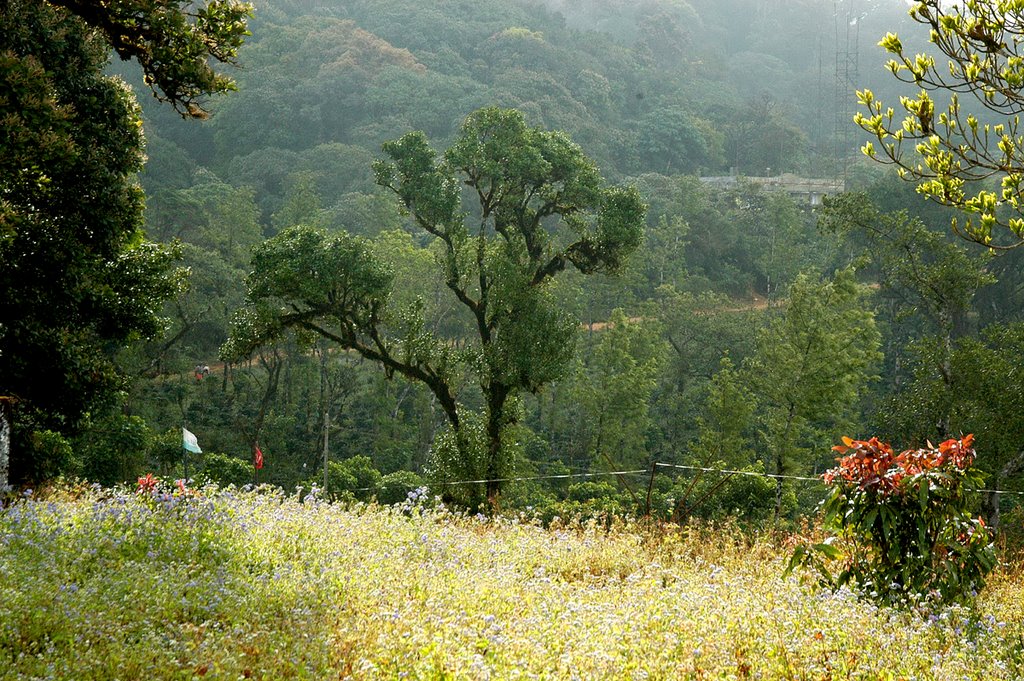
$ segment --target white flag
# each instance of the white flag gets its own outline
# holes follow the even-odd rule
[[[186,429],[182,427],[183,435],[183,448],[189,452],[198,453],[202,453],[195,435]]]

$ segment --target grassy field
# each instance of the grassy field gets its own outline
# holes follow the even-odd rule
[[[266,493],[214,492],[149,496],[94,490],[75,496],[64,493],[20,501],[0,512],[0,679],[515,679],[1024,679],[1024,569],[1004,566],[991,579],[974,610],[952,608],[928,614],[909,614],[867,606],[848,593],[830,594],[782,573],[788,554],[785,540],[751,539],[732,529],[666,530],[588,525],[543,529],[525,520],[489,520],[416,507],[355,509]]]

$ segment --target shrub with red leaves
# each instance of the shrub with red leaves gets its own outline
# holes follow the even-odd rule
[[[138,486],[136,492],[138,494],[151,494],[156,490],[160,480],[151,473],[147,473],[146,476],[140,477],[138,479]]]
[[[924,599],[959,602],[973,598],[996,563],[991,535],[983,521],[970,513],[975,492],[981,487],[981,473],[972,466],[976,457],[972,434],[937,445],[895,453],[891,446],[874,438],[865,441],[843,438],[843,444],[832,448],[840,454],[837,466],[824,474],[824,481],[833,489],[822,505],[823,527],[833,535],[822,543],[797,547],[788,570],[802,564],[817,569],[824,584],[835,589],[848,584],[856,586],[865,598],[890,605],[912,605]]]

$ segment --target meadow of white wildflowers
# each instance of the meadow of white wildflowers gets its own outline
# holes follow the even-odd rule
[[[57,493],[42,499],[27,498],[0,511],[0,679],[686,679],[1024,679],[1024,579],[1020,569],[1000,568],[973,609],[954,607],[926,614],[897,612],[864,604],[848,593],[831,594],[783,574],[786,548],[727,529],[658,531],[629,525],[542,528],[529,521],[462,516],[412,503],[392,508],[351,508],[269,492],[201,491],[110,492],[96,489],[75,495]]]

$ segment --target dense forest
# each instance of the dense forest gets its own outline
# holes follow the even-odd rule
[[[950,234],[950,212],[857,151],[867,136],[852,123],[858,87],[898,100],[878,39],[897,28],[908,43],[928,39],[896,0],[545,0],[341,1],[267,0],[258,2],[232,76],[238,91],[209,100],[209,121],[186,120],[150,96],[142,74],[131,61],[109,64],[139,95],[145,139],[145,232],[175,262],[177,295],[164,295],[162,334],[136,334],[125,347],[109,347],[119,373],[106,395],[57,422],[15,405],[11,478],[23,484],[61,475],[112,484],[152,472],[236,484],[317,485],[336,497],[398,502],[420,486],[461,505],[535,509],[544,516],[612,512],[766,520],[811,511],[823,494],[817,476],[832,465],[841,436],[878,437],[909,448],[972,432],[991,489],[1024,489],[1024,285],[1021,249],[995,254]],[[503,160],[526,167],[525,150],[563,162],[558,180],[577,194],[553,198],[551,211],[518,212],[490,197],[476,174],[480,138],[516,135]],[[496,255],[467,264],[450,216],[538,225],[565,254],[558,266]],[[311,312],[350,271],[330,253],[358,263],[362,285],[388,292],[369,322],[352,309],[322,313],[357,329],[350,337],[303,320],[261,317],[270,297]],[[988,518],[1013,510],[1018,498],[992,494],[984,500]],[[436,180],[441,156],[462,174],[457,185]],[[181,427],[196,434],[203,453],[182,452]],[[495,282],[492,312],[480,313],[485,287],[466,280]]]

